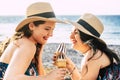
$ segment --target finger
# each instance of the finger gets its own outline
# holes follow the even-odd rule
[[[51,59],[54,61],[55,61],[58,59],[56,58]]]
[[[64,69],[59,72],[63,75],[67,74],[66,73],[66,69]]]
[[[56,65],[56,62],[51,63],[54,65]]]
[[[65,80],[64,77],[66,76],[61,76],[61,80]]]
[[[53,58],[56,59],[57,57],[58,56],[54,55]]]
[[[55,58],[58,56],[56,55],[52,56]]]
[[[54,56],[58,56],[60,54],[56,53],[55,52]]]
[[[66,75],[66,72],[61,72],[61,75],[64,76]]]
[[[66,68],[58,68],[62,71],[66,71]]]

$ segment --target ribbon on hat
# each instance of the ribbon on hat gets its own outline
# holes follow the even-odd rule
[[[92,34],[98,37],[100,37],[100,34],[89,24],[85,21],[81,19],[77,22],[77,23],[81,25],[86,29]]]
[[[28,16],[27,17],[37,16],[41,17],[50,18],[55,18],[56,17],[54,13],[52,12],[44,12],[46,13],[41,13]]]

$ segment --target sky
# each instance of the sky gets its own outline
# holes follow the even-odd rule
[[[49,2],[52,6],[56,15],[80,15],[87,12],[96,14],[101,15],[120,15],[120,0],[2,0],[0,3],[0,15],[25,15],[26,11],[26,8],[31,4],[35,2]]]

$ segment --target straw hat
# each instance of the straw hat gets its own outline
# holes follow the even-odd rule
[[[50,4],[46,2],[37,2],[32,4],[27,8],[26,15],[26,19],[25,19],[21,22],[19,23],[15,30],[16,31],[17,31],[25,25],[31,22],[40,20],[47,21],[57,22],[61,23],[63,22],[57,19],[56,18],[53,10]]]
[[[85,33],[86,34],[87,34],[94,37],[103,42],[105,42],[99,38],[103,32],[104,28],[104,27],[101,21],[94,15],[90,13],[86,13],[80,17],[78,21],[77,19],[77,22],[67,21],[69,22],[76,28]]]

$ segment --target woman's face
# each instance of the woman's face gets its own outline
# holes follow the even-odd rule
[[[72,47],[77,50],[78,50],[79,46],[82,45],[82,41],[80,40],[80,36],[77,29],[73,28],[70,36],[70,40],[72,43]]]
[[[53,35],[53,31],[55,27],[55,22],[49,22],[47,21],[43,24],[41,24],[36,27],[33,23],[29,23],[31,24],[31,28],[29,24],[30,29],[33,31],[32,37],[31,35],[32,40],[36,43],[45,44],[49,38],[50,37],[54,36]]]
[[[83,53],[85,52],[86,48],[87,45],[85,44],[84,43],[81,39],[80,36],[78,29],[73,28],[73,29],[70,36],[70,40],[72,43],[72,47],[76,50],[78,50]]]

